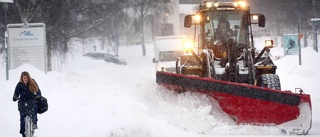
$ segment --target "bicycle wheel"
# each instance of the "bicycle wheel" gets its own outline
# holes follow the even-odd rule
[[[26,137],[33,137],[34,132],[33,123],[31,117],[27,115],[25,118],[25,133]]]

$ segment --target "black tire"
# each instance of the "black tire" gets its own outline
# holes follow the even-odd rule
[[[261,75],[260,75],[257,82],[257,86],[265,87],[268,88],[272,89],[281,90],[281,86],[279,76],[275,74],[263,74]]]
[[[28,114],[25,118],[25,136],[28,137],[33,137],[34,133],[34,128],[32,119]]]

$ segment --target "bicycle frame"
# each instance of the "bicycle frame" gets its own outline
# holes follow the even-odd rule
[[[30,106],[28,106],[28,103],[25,103],[25,105],[27,109],[27,116],[24,118],[25,122],[25,136],[28,137],[34,137],[34,130],[35,132],[34,123],[32,119],[33,113],[31,110],[33,109],[29,109]],[[31,104],[33,105],[35,104]],[[32,106],[33,107],[35,106]]]

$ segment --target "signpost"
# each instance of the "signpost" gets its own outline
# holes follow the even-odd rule
[[[313,18],[310,20],[314,22],[315,29],[315,33],[314,37],[315,41],[314,46],[315,51],[318,52],[318,37],[317,39],[318,35],[318,30],[317,26],[319,21],[320,21],[320,18]]]
[[[5,32],[4,37],[5,35],[4,40],[5,49],[6,65],[6,80],[9,80],[9,66],[8,55],[7,40],[6,42],[7,36],[7,12],[9,7],[8,3],[13,3],[13,0],[0,0],[0,3],[2,3],[2,6],[5,12],[5,18],[4,27],[5,29],[4,34]]]
[[[47,54],[46,39],[45,24],[41,23],[33,23],[25,24],[27,23],[23,23],[19,24],[9,24],[8,27],[8,35],[9,55],[10,69],[14,69],[22,65],[27,63],[34,66],[39,69],[45,72],[47,72]]]

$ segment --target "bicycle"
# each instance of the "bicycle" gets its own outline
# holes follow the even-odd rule
[[[23,106],[24,105],[26,109],[26,114],[27,114],[25,118],[24,117],[25,129],[25,133],[24,133],[26,137],[34,137],[35,130],[36,128],[33,120],[32,119],[32,118],[34,114],[33,115],[34,107],[35,103],[33,99],[33,103],[32,101],[24,102]]]

